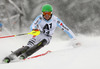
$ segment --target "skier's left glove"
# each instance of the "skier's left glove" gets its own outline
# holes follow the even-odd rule
[[[76,39],[72,39],[72,45],[74,48],[82,46],[81,45],[81,43]]]

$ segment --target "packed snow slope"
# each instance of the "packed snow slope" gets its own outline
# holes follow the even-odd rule
[[[21,61],[7,64],[2,64],[2,59],[6,56],[12,52],[9,51],[14,51],[19,48],[23,45],[26,45],[28,40],[32,37],[31,36],[27,36],[27,35],[14,38],[16,37],[12,38],[0,39],[0,64],[1,62],[0,67],[0,69],[100,69],[100,37],[98,36],[85,36],[81,35],[77,37],[78,39],[78,41],[80,41],[82,45],[80,46],[82,47],[74,48],[73,48],[71,44],[71,40],[60,40],[60,38],[53,37],[53,39],[52,39],[50,44],[49,45],[44,47],[40,50],[34,54],[32,56],[46,52],[47,50],[51,50],[52,52],[44,56],[38,57],[39,58],[30,59],[25,61]]]

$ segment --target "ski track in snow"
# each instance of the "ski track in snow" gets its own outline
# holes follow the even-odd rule
[[[55,36],[52,38],[54,39],[52,39],[50,44],[44,47],[40,50],[32,55],[33,56],[43,53],[49,50],[54,51],[44,56],[39,57],[37,58],[31,59],[24,61],[17,62],[6,64],[2,64],[2,62],[1,62],[3,58],[11,53],[11,51],[14,51],[19,48],[23,45],[26,45],[28,40],[32,37],[30,36],[25,35],[27,36],[22,36],[14,38],[0,39],[0,48],[1,46],[0,51],[0,69],[15,69],[13,68],[19,69],[23,68],[24,69],[35,69],[33,68],[38,69],[100,69],[100,37],[98,36],[86,36],[80,35],[76,38],[78,38],[78,41],[80,41],[82,45],[80,46],[82,47],[74,48],[71,46],[71,40],[67,40],[65,41],[59,39],[61,38],[55,38]]]

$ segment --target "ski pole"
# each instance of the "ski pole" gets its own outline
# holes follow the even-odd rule
[[[20,34],[7,36],[0,37],[0,40],[2,38],[6,38],[19,36],[26,35],[30,34],[36,36],[40,34],[40,31],[39,30],[35,31],[37,30],[27,33]]]

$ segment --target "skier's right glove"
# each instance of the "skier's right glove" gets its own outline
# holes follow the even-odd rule
[[[35,36],[39,35],[40,33],[41,32],[37,29],[33,29],[30,34],[31,34]]]

